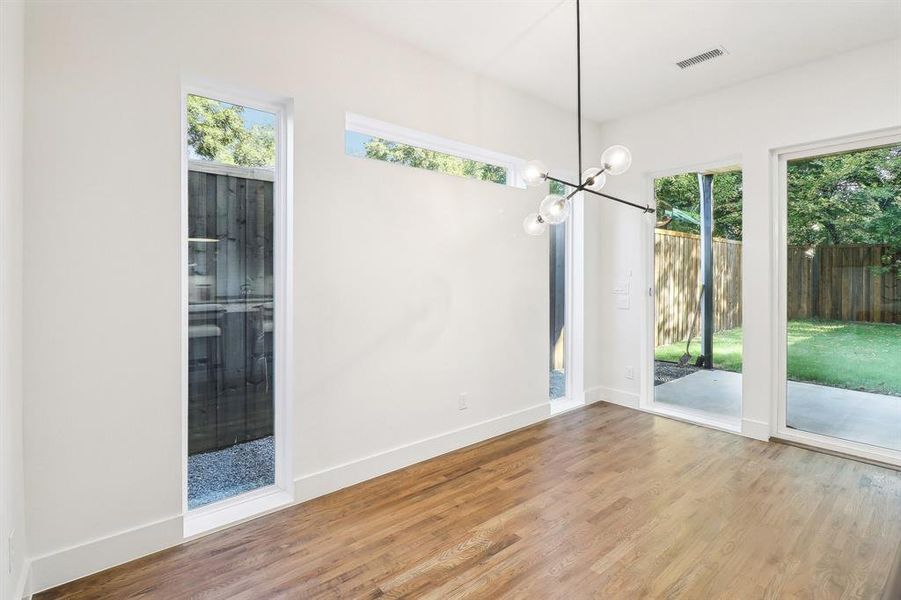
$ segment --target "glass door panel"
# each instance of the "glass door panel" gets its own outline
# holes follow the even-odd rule
[[[786,368],[787,378],[786,425],[790,428],[901,452],[901,242],[901,145],[789,161],[787,168],[787,337]]]

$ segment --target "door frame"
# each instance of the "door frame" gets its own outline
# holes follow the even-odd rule
[[[771,368],[775,375],[773,382],[771,414],[777,417],[771,421],[771,436],[786,441],[820,448],[828,451],[860,457],[867,460],[901,466],[901,452],[788,427],[786,423],[787,397],[787,259],[787,162],[794,160],[883,146],[901,144],[901,127],[892,128],[773,149],[770,153],[771,196],[774,232],[773,272],[777,273],[778,286],[773,309],[773,342]]]
[[[645,324],[641,347],[642,361],[639,409],[652,413],[712,428],[735,433],[741,433],[741,415],[733,418],[682,407],[676,407],[655,401],[654,387],[656,333],[655,220],[646,221],[643,229],[644,271],[646,287],[641,291],[644,298]],[[644,185],[645,203],[656,208],[656,201],[654,183],[656,179],[687,173],[701,173],[734,170],[741,170],[742,156],[737,154],[717,160],[680,166],[647,173],[644,176]],[[743,201],[742,211],[746,207]]]
[[[179,100],[181,125],[179,138],[181,190],[181,228],[179,262],[179,351],[181,375],[181,475],[183,530],[184,537],[189,538],[242,521],[293,503],[294,497],[292,459],[293,337],[293,143],[294,113],[293,100],[289,97],[193,78],[184,78],[181,83]],[[275,480],[274,484],[194,509],[188,509],[188,310],[189,289],[188,272],[188,166],[186,109],[188,95],[198,95],[275,114],[277,123],[276,134],[276,165],[273,194],[274,230],[273,234],[274,316],[273,336]]]

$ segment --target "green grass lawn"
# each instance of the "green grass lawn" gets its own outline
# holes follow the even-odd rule
[[[901,395],[901,324],[856,323],[835,321],[797,320],[788,322],[788,376],[791,380],[818,383],[837,387],[897,395]],[[715,334],[713,342],[713,361],[716,368],[740,372],[742,364],[742,332],[740,327]],[[658,347],[654,355],[660,360],[677,361],[685,351],[685,342]],[[692,365],[700,350],[700,339],[696,338],[691,343]]]

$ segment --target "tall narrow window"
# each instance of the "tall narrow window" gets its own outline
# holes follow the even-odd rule
[[[566,235],[566,222],[549,226],[549,286],[550,296],[549,301],[550,311],[549,320],[550,330],[549,399],[565,398],[567,394],[565,373],[567,356],[566,347],[566,264],[567,260],[566,253],[567,242]],[[568,192],[564,185],[555,182],[550,182],[550,193],[564,195]]]
[[[277,115],[196,95],[187,96],[188,209],[188,359],[188,508],[192,509],[275,483],[274,396],[276,382],[274,368],[275,295],[274,244],[274,191],[277,145]]]

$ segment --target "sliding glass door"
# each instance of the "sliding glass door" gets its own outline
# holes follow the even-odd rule
[[[901,452],[901,144],[791,160],[787,162],[786,333],[786,361],[787,389],[784,415],[786,428],[895,452]]]

